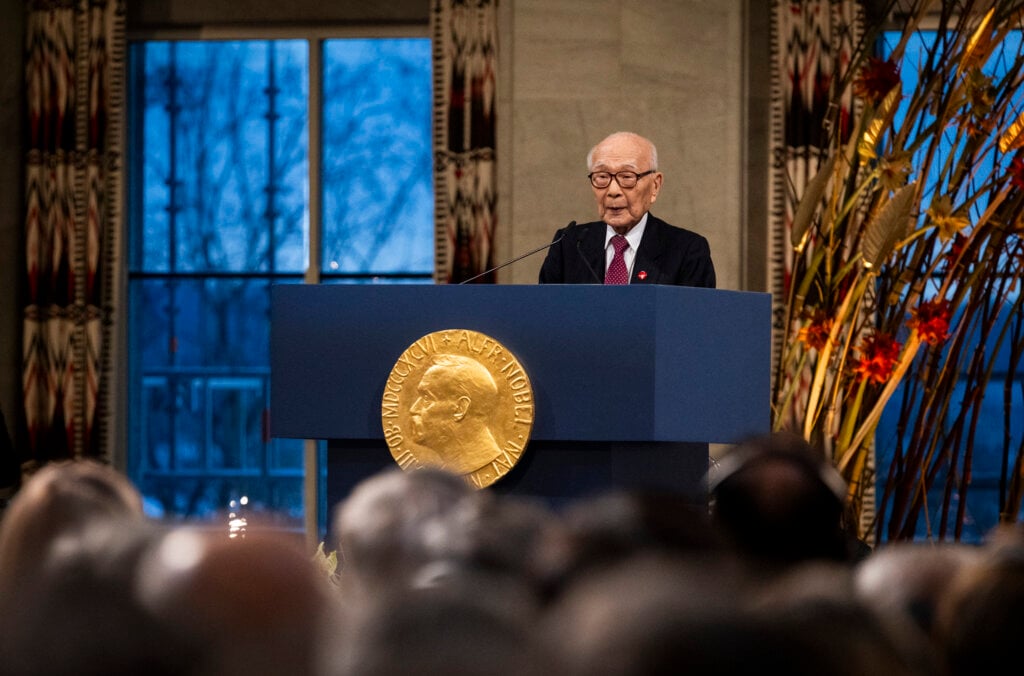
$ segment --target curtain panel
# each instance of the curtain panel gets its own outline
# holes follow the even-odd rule
[[[836,97],[862,30],[862,12],[856,0],[773,0],[771,46],[772,56],[771,133],[771,213],[769,227],[769,253],[770,287],[773,297],[773,363],[778,363],[783,326],[792,277],[794,254],[791,242],[792,223],[800,197],[827,155],[828,137],[835,127],[844,138],[849,136],[855,101],[849,90]]]
[[[495,146],[495,117],[497,42],[497,0],[434,0],[431,12],[431,29],[433,40],[435,219],[435,281],[439,283],[459,283],[494,267],[492,243],[497,221]],[[495,282],[492,273],[479,278],[480,283]]]
[[[800,198],[827,156],[829,135],[836,132],[845,142],[852,133],[851,122],[859,104],[852,94],[852,88],[841,89],[855,49],[863,35],[864,12],[860,2],[853,0],[773,0],[771,45],[772,55],[771,136],[772,177],[769,246],[770,291],[773,295],[773,363],[778,364],[787,306],[793,282],[794,251],[791,241],[792,224]],[[873,482],[857,486],[857,501],[861,503],[859,533],[873,533],[870,523],[874,520],[876,490]],[[805,393],[809,392],[813,373],[808,370],[796,375]],[[867,459],[866,475],[873,475],[876,460],[872,452]],[[800,428],[792,421],[774,421],[782,427]],[[790,410],[799,411],[805,407],[798,405]]]
[[[122,172],[120,155],[125,37],[123,0],[41,0],[28,3],[26,30],[27,155],[25,159],[26,199],[25,226],[28,299],[23,318],[23,393],[30,455],[24,469],[52,460],[87,457],[109,460],[113,319],[115,315],[117,241],[121,226],[120,197]]]

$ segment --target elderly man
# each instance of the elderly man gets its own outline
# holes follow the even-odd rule
[[[650,213],[650,207],[656,200],[663,182],[663,174],[658,170],[657,151],[652,141],[631,132],[617,132],[600,141],[587,155],[589,178],[598,207],[599,221],[563,228],[556,233],[539,275],[539,283],[663,284],[715,288],[716,278],[708,242],[702,235],[669,224]]]

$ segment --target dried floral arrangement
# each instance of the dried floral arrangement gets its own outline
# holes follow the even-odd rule
[[[913,2],[892,3],[885,15],[898,18],[899,39],[883,59],[875,49],[883,26],[867,26],[847,73],[835,83],[834,99],[852,92],[857,102],[853,117],[831,128],[828,154],[793,206],[791,241],[795,258],[786,293],[784,332],[773,378],[773,427],[797,431],[826,450],[849,483],[852,510],[862,538],[875,542],[906,539],[961,539],[982,411],[1001,411],[1002,466],[998,493],[1000,520],[1016,521],[1024,493],[1024,383],[1021,362],[1024,346],[1024,110],[1023,0]],[[897,420],[886,463],[874,463],[882,413]],[[904,91],[905,68],[916,72],[916,85]]]

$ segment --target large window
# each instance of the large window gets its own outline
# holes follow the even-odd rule
[[[431,283],[433,271],[433,190],[431,139],[431,46],[427,37],[358,39],[258,39],[202,41],[150,40],[130,44],[129,186],[129,473],[145,496],[150,514],[161,518],[219,519],[244,502],[249,513],[297,530],[304,526],[305,442],[268,436],[270,286],[281,283]]]

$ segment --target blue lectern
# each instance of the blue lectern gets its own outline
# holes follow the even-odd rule
[[[381,403],[386,379],[402,351],[425,334],[446,329],[468,329],[489,335],[511,351],[526,370],[534,393],[534,421],[530,441],[517,466],[488,490],[529,494],[557,502],[614,488],[667,490],[702,497],[710,443],[733,443],[770,430],[771,303],[767,293],[649,285],[276,285],[272,291],[271,356],[271,432],[272,436],[328,440],[327,505],[334,506],[362,479],[395,463],[382,436]]]

